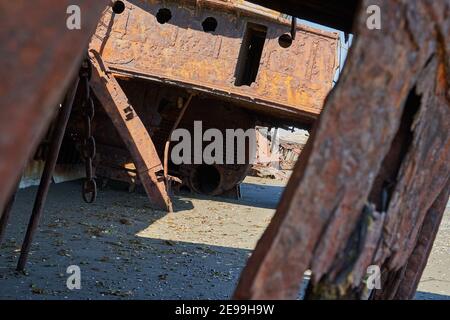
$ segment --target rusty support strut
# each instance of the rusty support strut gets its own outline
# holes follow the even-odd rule
[[[169,152],[170,143],[172,134],[176,130],[184,115],[194,95],[192,92],[184,104],[170,132],[166,142],[165,144],[164,153],[164,176],[165,178],[167,191],[170,196],[170,182],[169,180],[170,178],[168,174]]]
[[[56,164],[66,128],[70,115],[75,96],[78,88],[79,78],[77,77],[65,98],[58,115],[55,130],[52,136],[52,140],[39,186],[30,220],[22,247],[17,267],[17,271],[23,271],[26,263],[31,246],[33,238],[42,215],[44,206],[48,193],[52,177]]]
[[[131,155],[141,182],[148,196],[151,203],[155,208],[167,211],[172,212],[172,203],[166,189],[166,185],[164,179],[164,170],[154,144],[149,134],[142,121],[128,100],[126,95],[115,78],[109,71],[108,67],[103,61],[99,53],[91,48],[90,53],[91,61],[93,65],[93,72],[91,82],[91,87],[101,105],[109,116]]]

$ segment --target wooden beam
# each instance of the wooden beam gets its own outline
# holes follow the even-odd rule
[[[386,265],[389,270],[399,270],[407,261],[413,250],[427,211],[443,189],[450,175],[450,90],[450,33],[450,21],[446,20],[446,13],[450,5],[450,0],[436,2],[414,1],[374,1],[364,0],[355,25],[356,35],[346,66],[336,87],[327,99],[314,135],[300,158],[270,225],[262,237],[242,274],[234,297],[245,299],[297,299],[304,271],[312,269],[311,298],[363,297],[360,292],[353,296],[351,290],[360,287],[365,268],[372,263]],[[377,4],[381,8],[382,30],[369,30],[366,26],[366,7]],[[348,275],[355,276],[349,280]]]
[[[409,257],[407,263],[398,271],[387,271],[382,284],[382,288],[374,292],[372,299],[377,300],[394,299],[399,300],[414,299],[422,274],[427,264],[438,230],[443,218],[450,194],[450,179],[446,186],[428,211],[420,231],[417,242],[412,253]]]

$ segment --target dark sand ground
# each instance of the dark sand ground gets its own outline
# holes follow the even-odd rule
[[[36,191],[36,186],[24,189],[19,192],[5,240],[0,249],[0,299],[225,299],[230,298],[242,268],[260,236],[269,222],[283,190],[283,182],[254,178],[247,178],[242,189],[243,198],[237,201],[220,198],[181,196],[175,198],[176,212],[168,214],[150,209],[145,194],[130,193],[114,188],[100,190],[96,204],[88,205],[81,201],[79,181],[52,185],[44,216],[34,243],[25,275],[15,272],[15,267]],[[417,298],[424,299],[450,299],[450,208],[448,208],[429,263],[422,280]],[[67,268],[72,264],[81,268],[81,289],[72,291],[66,288]]]

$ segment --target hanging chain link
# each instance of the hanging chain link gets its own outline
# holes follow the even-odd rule
[[[95,201],[97,194],[97,187],[93,171],[93,162],[96,152],[96,145],[95,140],[92,134],[92,122],[95,113],[94,104],[91,94],[89,81],[92,74],[92,66],[89,59],[85,59],[82,64],[80,72],[80,83],[84,91],[84,95],[81,108],[84,120],[84,138],[82,148],[82,154],[84,158],[86,170],[86,178],[82,187],[82,194],[83,200],[87,203],[92,203]]]

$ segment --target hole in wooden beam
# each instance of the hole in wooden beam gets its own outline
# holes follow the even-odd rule
[[[378,212],[384,212],[386,211],[390,201],[392,193],[397,182],[397,177],[403,162],[408,152],[414,136],[412,128],[415,117],[420,108],[422,96],[417,94],[416,87],[414,87],[410,92],[406,101],[399,128],[388,152],[383,162],[380,170],[372,188],[372,190],[369,196],[369,201],[375,205]]]

